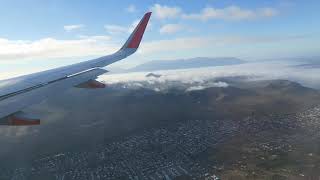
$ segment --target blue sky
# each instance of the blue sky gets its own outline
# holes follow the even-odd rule
[[[214,0],[204,1],[200,0],[194,1],[153,1],[146,0],[132,1],[123,0],[119,1],[91,0],[93,1],[75,0],[66,1],[62,0],[49,1],[35,0],[24,1],[12,0],[8,1],[2,0],[0,6],[0,21],[1,25],[0,32],[0,78],[13,75],[27,73],[64,65],[104,55],[115,51],[127,38],[131,29],[146,11],[153,11],[151,22],[138,53],[127,59],[114,65],[116,67],[130,67],[151,60],[185,58],[202,56],[219,57],[237,57],[249,60],[255,60],[275,58],[319,56],[320,2],[315,0],[304,1],[284,0],[240,0],[234,1],[230,0],[220,1]]]

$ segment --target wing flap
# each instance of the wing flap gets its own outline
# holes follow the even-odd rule
[[[43,85],[29,91],[22,92],[11,97],[7,97],[6,99],[2,99],[0,105],[0,117],[5,117],[23,109],[33,104],[38,103],[45,99],[49,96],[51,97],[79,84],[90,80],[95,79],[100,75],[105,73],[107,70],[99,69],[92,69],[92,70],[73,76],[58,80],[59,81],[54,81],[48,84]]]
[[[15,113],[14,113],[6,117],[1,119],[0,121],[0,125],[17,126],[22,126],[39,125],[40,123],[40,118],[34,116],[34,115],[26,113],[22,111],[20,111]]]
[[[78,85],[77,85],[74,87],[81,88],[93,89],[100,88],[105,88],[105,84],[96,80],[90,80],[88,81],[87,81]]]

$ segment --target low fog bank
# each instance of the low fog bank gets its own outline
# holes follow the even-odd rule
[[[148,86],[152,85],[165,86],[174,82],[198,86],[210,87],[215,85],[207,83],[213,79],[217,79],[225,77],[239,77],[237,76],[246,77],[247,81],[264,80],[284,79],[300,83],[305,86],[317,89],[320,89],[320,76],[317,75],[320,73],[320,65],[314,62],[311,63],[302,61],[291,61],[275,61],[253,62],[244,64],[213,67],[196,68],[186,69],[167,70],[121,73],[108,73],[99,77],[99,79],[107,84],[125,84],[129,87]],[[152,72],[156,76],[147,76]]]

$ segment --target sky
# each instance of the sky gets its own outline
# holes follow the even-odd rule
[[[0,21],[1,25],[0,32],[0,79],[8,78],[14,76],[43,70],[94,58],[112,53],[119,49],[144,13],[152,10],[152,16],[140,48],[136,54],[120,62],[114,64],[113,68],[128,68],[152,60],[167,60],[197,57],[235,57],[247,60],[259,60],[298,57],[315,57],[319,56],[320,25],[319,21],[320,15],[320,1],[314,0],[303,1],[299,0],[214,0],[180,1],[176,0],[166,1],[137,0],[133,1],[124,0],[118,1],[94,0],[90,1],[82,0],[57,0],[53,1],[31,0],[27,1],[11,0],[1,0],[0,5]]]

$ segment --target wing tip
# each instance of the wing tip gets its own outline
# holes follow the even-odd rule
[[[146,12],[143,17],[140,21],[138,25],[136,27],[124,45],[121,49],[129,48],[132,49],[137,49],[139,46],[146,28],[149,21],[150,17],[152,13],[152,12],[148,11],[150,12]]]
[[[145,15],[146,17],[146,15],[151,16],[152,12],[150,11],[148,12],[146,12]]]

